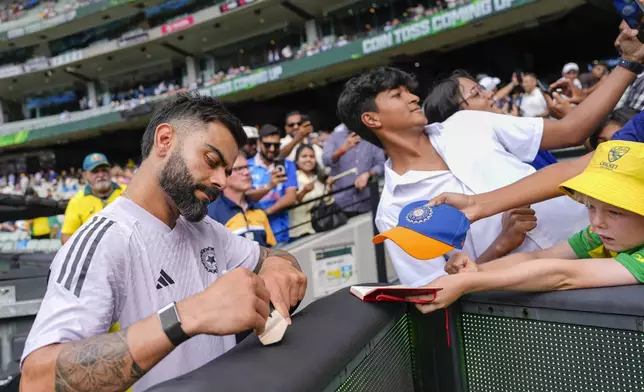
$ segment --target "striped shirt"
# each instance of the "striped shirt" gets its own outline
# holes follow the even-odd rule
[[[179,301],[202,291],[229,270],[239,267],[254,269],[259,257],[259,245],[245,238],[234,235],[222,225],[207,217],[200,222],[192,223],[181,217],[172,229],[130,200],[122,197],[107,207],[80,228],[57,254],[51,266],[51,272],[46,293],[26,343],[22,361],[32,352],[47,345],[78,340],[107,333],[109,329],[125,328],[154,313],[172,301]],[[142,391],[153,385],[189,372],[212,360],[234,346],[235,336],[213,336],[199,335],[182,344],[133,385],[132,391]]]

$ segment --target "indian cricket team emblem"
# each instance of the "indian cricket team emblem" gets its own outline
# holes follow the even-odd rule
[[[218,269],[217,263],[215,257],[215,251],[213,247],[207,247],[201,250],[200,255],[201,261],[207,271],[217,275]]]
[[[407,214],[406,219],[408,222],[417,224],[425,222],[429,220],[433,216],[433,211],[431,207],[424,205],[424,206],[417,208],[413,210]]]
[[[608,159],[611,163],[616,161],[623,157],[623,156],[627,154],[630,149],[630,147],[622,146],[618,146],[611,148],[611,149],[608,154]]]

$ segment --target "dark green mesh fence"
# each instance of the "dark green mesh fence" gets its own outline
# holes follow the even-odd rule
[[[373,347],[367,347],[368,352],[366,356],[351,373],[337,390],[339,392],[403,392],[414,392],[414,369],[411,324],[409,316],[405,315],[378,341],[372,343]]]
[[[464,313],[462,317],[463,339],[468,386],[470,392],[617,392],[644,392],[644,333],[577,325],[470,314]]]

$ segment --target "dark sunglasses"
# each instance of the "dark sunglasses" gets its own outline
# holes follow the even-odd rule
[[[275,150],[279,150],[280,146],[280,144],[279,142],[273,143],[266,142],[262,142],[262,143],[267,150],[270,150],[272,146]]]
[[[256,138],[248,138],[247,141],[247,145],[256,145],[258,139]]]
[[[289,127],[293,127],[300,126],[302,125],[302,122],[292,122],[294,123],[289,123],[285,124]]]

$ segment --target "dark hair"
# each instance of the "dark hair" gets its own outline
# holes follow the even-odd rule
[[[280,129],[275,126],[271,124],[264,124],[260,129],[258,133],[259,133],[259,138],[260,140],[267,136],[277,135],[281,135]]]
[[[247,141],[247,137],[238,118],[226,109],[220,101],[214,97],[203,96],[194,92],[192,93],[180,93],[175,98],[164,104],[161,108],[156,111],[146,129],[142,138],[141,147],[142,158],[146,159],[151,152],[157,127],[163,123],[168,123],[172,121],[197,121],[205,124],[217,121],[221,123],[230,131],[240,149]]]
[[[295,110],[287,113],[284,118],[285,124],[286,122],[290,116],[296,115],[300,115],[300,116],[304,115],[299,111]]]
[[[589,142],[592,148],[596,149],[599,143],[598,142],[599,136],[602,130],[610,123],[614,123],[618,124],[622,127],[628,122],[630,121],[632,117],[640,112],[629,107],[622,107],[624,108],[617,109],[611,112],[603,122],[593,133],[589,138]]]
[[[316,165],[313,171],[317,176],[320,181],[325,182],[328,176],[324,170],[322,170],[321,166],[316,157],[315,159]],[[300,144],[296,150],[295,159],[295,163],[297,167],[297,162],[301,154],[305,149],[309,149],[313,151],[315,157],[315,150],[311,144]]]
[[[462,108],[460,106],[464,99],[460,86],[459,78],[465,78],[477,82],[466,71],[460,70],[456,70],[449,76],[435,82],[423,104],[423,111],[429,122],[443,122]]]
[[[415,90],[417,84],[413,76],[399,69],[387,67],[379,67],[352,79],[347,82],[339,98],[337,105],[337,114],[340,119],[350,131],[356,132],[361,138],[377,146],[382,148],[382,144],[372,130],[367,127],[362,121],[361,117],[363,113],[371,111],[375,113],[378,109],[375,100],[376,96],[380,93],[401,87],[405,87],[411,91]]]

